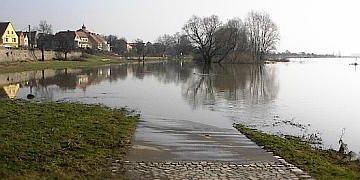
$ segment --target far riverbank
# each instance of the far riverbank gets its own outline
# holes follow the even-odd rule
[[[144,61],[142,60],[129,60],[113,56],[103,55],[85,55],[87,56],[77,60],[61,61],[63,60],[41,61],[22,62],[6,63],[0,63],[0,74],[6,73],[19,72],[36,70],[49,69],[58,69],[73,68],[92,67],[113,64],[121,64],[144,63],[152,63],[165,62],[169,59],[160,57],[158,58],[148,58],[146,57]]]

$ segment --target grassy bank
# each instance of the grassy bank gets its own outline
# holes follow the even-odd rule
[[[104,56],[94,55],[89,55],[85,58],[83,58],[79,60],[67,61],[63,61],[57,60],[49,61],[41,62],[43,61],[27,62],[5,63],[0,64],[0,74],[4,73],[19,72],[35,70],[50,69],[59,69],[72,68],[89,67],[105,65],[110,64],[133,63],[138,63],[138,61],[121,59],[116,57],[102,55]],[[145,59],[147,63],[153,62],[164,61],[167,59]]]
[[[123,159],[129,145],[129,141],[135,126],[136,118],[128,116],[128,112],[123,109],[112,109],[98,105],[86,105],[71,103],[35,103],[24,101],[0,101],[0,179],[40,179],[44,178],[77,179],[90,178],[92,179],[108,177],[111,173],[110,168],[112,161]]]
[[[310,144],[301,140],[300,138],[290,136],[282,137],[274,135],[270,135],[259,131],[248,128],[242,125],[236,125],[235,127],[242,133],[255,142],[266,149],[273,152],[277,155],[282,157],[288,162],[293,164],[305,171],[317,179],[360,179],[360,161],[355,161],[351,162],[335,151],[331,150],[324,150],[312,148]]]

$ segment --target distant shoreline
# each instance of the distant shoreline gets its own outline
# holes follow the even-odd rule
[[[288,55],[290,56],[270,56],[267,58],[272,59],[291,59],[289,58],[294,59],[302,59],[319,58],[360,58],[360,56],[326,56],[321,55],[307,56],[294,56]]]

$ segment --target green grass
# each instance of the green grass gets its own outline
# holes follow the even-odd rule
[[[109,64],[116,64],[125,63],[126,61],[124,60],[116,59],[112,57],[100,56],[95,56],[91,55],[86,58],[82,58],[81,60],[65,61],[55,60],[42,62],[42,61],[27,62],[7,63],[0,64],[0,74],[5,73],[18,72],[35,70],[48,69],[54,69],[75,68],[84,67],[99,66]]]
[[[36,70],[49,69],[59,69],[72,68],[91,67],[112,64],[132,63],[136,63],[139,61],[135,60],[129,60],[117,59],[116,57],[104,55],[101,56],[97,55],[87,55],[87,57],[85,58],[81,58],[80,60],[66,61],[54,60],[41,62],[43,61],[26,62],[8,63],[4,63],[0,64],[0,74],[7,73],[19,72]],[[146,63],[148,63],[161,61],[165,61],[167,59],[160,59],[162,58],[154,60],[148,59],[147,58]]]
[[[281,136],[267,134],[259,131],[248,128],[243,125],[236,125],[235,127],[242,133],[250,139],[254,141],[259,145],[270,151],[283,158],[288,162],[293,164],[305,171],[317,179],[360,179],[360,161],[349,161],[337,152],[333,150],[324,150],[313,148],[308,142],[304,142],[299,138],[291,136],[279,137]]]
[[[128,112],[123,109],[113,109],[98,105],[88,105],[72,103],[36,103],[24,101],[0,101],[0,179],[54,179],[58,178],[63,179],[82,179],[86,178],[95,179],[99,178],[112,177],[110,169],[111,162],[115,160],[123,160],[129,146],[131,136],[135,127],[136,117],[128,116]]]

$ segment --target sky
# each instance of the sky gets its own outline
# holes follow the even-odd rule
[[[17,30],[26,30],[28,25],[37,26],[41,20],[45,20],[53,26],[54,31],[69,30],[75,30],[80,29],[83,23],[87,26],[89,30],[101,34],[114,34],[132,41],[138,38],[148,41],[155,41],[161,34],[171,34],[182,31],[182,27],[192,15],[203,16],[217,15],[224,21],[236,17],[244,19],[250,10],[267,12],[280,29],[281,40],[277,51],[307,52],[349,55],[360,54],[360,2],[356,0],[244,0],[139,0],[13,0],[4,2],[0,14],[0,21],[11,21]]]

